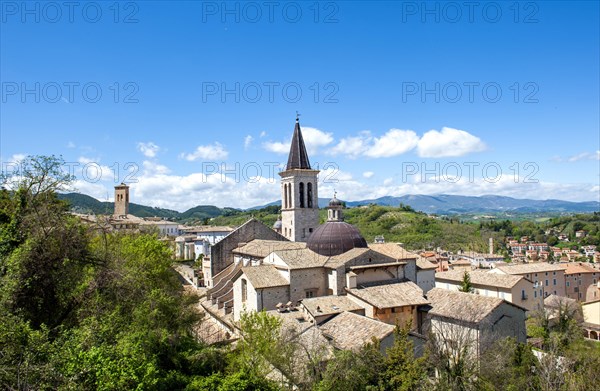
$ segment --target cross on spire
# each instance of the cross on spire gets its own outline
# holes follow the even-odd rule
[[[301,115],[297,110],[296,112],[296,122],[299,122],[299,116]]]

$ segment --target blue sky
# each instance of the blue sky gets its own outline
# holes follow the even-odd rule
[[[496,194],[535,199],[598,200],[600,191],[599,2],[480,2],[472,10],[462,2],[277,2],[168,2],[79,2],[71,10],[61,2],[5,2],[0,2],[0,157],[6,171],[25,154],[61,154],[78,175],[77,189],[100,199],[111,199],[115,181],[131,182],[134,202],[182,210],[200,204],[247,207],[279,199],[279,184],[268,168],[284,161],[298,110],[312,161],[322,169],[320,195],[327,198],[337,188],[340,198],[353,200],[403,194]],[[212,172],[223,167],[230,173]]]

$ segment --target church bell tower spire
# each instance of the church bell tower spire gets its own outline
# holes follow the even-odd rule
[[[288,240],[305,242],[313,231],[318,225],[319,217],[317,182],[319,170],[312,170],[299,122],[299,116],[297,112],[295,125],[287,163],[285,170],[279,173],[281,177],[282,203],[282,233]]]

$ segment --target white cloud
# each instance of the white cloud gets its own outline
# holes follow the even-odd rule
[[[24,160],[27,156],[26,154],[22,154],[18,153],[19,154],[14,154],[9,158],[8,162],[13,163],[19,163]]]
[[[80,183],[85,182],[89,184],[96,184],[102,181],[111,181],[118,182],[119,170],[118,166],[109,167],[100,163],[100,159],[94,159],[83,156],[80,156],[76,162],[66,162],[67,168],[77,178],[76,183]]]
[[[312,155],[317,154],[319,148],[328,145],[333,142],[333,138],[332,133],[325,132],[315,128],[309,127],[302,127],[302,133],[308,153]]]
[[[375,158],[396,156],[408,152],[416,146],[419,141],[419,138],[415,132],[411,130],[390,129],[388,132],[381,137],[373,139],[373,145],[364,152],[366,156]]]
[[[361,175],[366,178],[370,178],[374,176],[374,172],[370,171],[366,171]]]
[[[290,144],[289,143],[277,142],[269,141],[263,143],[263,148],[267,150],[268,151],[280,154],[284,154],[288,153],[290,148]]]
[[[477,137],[472,135],[465,131],[444,127],[441,131],[433,130],[428,131],[420,138],[413,130],[391,129],[380,137],[375,137],[368,131],[362,131],[356,136],[351,136],[340,139],[336,146],[327,151],[333,155],[343,154],[349,158],[354,159],[362,156],[372,158],[379,158],[392,157],[404,154],[416,148],[420,157],[441,157],[460,156],[485,149],[484,143]]]
[[[144,175],[161,175],[168,174],[172,171],[167,167],[158,163],[146,160],[142,163],[144,170]]]
[[[574,162],[582,160],[600,160],[600,150],[598,150],[594,153],[595,152],[585,152],[572,156],[567,159],[568,162]]]
[[[352,136],[340,139],[336,146],[335,146],[329,150],[329,153],[333,155],[343,154],[352,159],[358,158],[361,155],[367,150],[372,139],[369,131],[363,131],[357,136]]]
[[[393,178],[387,178],[383,181],[383,185],[385,186],[389,186],[393,182]]]
[[[320,148],[328,145],[333,142],[333,137],[332,133],[325,132],[315,128],[309,127],[302,127],[302,133],[306,148],[309,155],[314,155],[318,154]],[[263,143],[263,148],[271,152],[281,154],[285,154],[289,153],[291,141],[291,137],[284,142],[276,141],[268,141]]]
[[[251,135],[247,135],[244,139],[244,149],[248,150],[247,149],[249,148],[253,141],[253,137]]]
[[[267,136],[267,132],[265,131],[261,131],[260,136],[258,137],[263,138]]]
[[[76,146],[76,144],[74,142],[70,141],[68,142],[66,147],[70,149],[75,148]]]
[[[425,133],[418,142],[417,149],[419,157],[433,158],[462,156],[474,152],[484,151],[486,145],[478,138],[465,131],[451,128],[443,127],[441,131],[431,130]]]
[[[151,158],[155,157],[160,148],[159,146],[152,142],[139,142],[137,145],[139,151],[145,156]]]
[[[214,160],[220,160],[228,158],[228,152],[224,148],[222,144],[216,142],[211,145],[202,145],[198,146],[194,152],[187,154],[183,153],[179,156],[189,161],[194,161],[199,159]]]

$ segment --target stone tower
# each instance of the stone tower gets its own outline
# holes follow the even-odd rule
[[[278,174],[281,176],[282,204],[281,220],[282,224],[281,234],[292,241],[305,242],[319,224],[319,210],[318,203],[317,178],[319,171],[311,168],[297,116],[286,169]]]
[[[115,186],[114,215],[119,216],[123,216],[129,214],[129,186],[123,183],[119,185]]]

